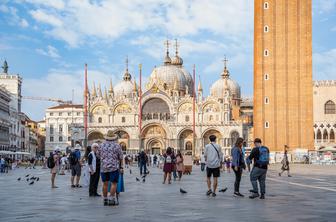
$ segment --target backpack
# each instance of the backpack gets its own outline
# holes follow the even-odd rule
[[[172,163],[172,158],[169,154],[165,159],[165,162],[168,163]]]
[[[68,159],[69,159],[70,166],[71,165],[76,165],[78,161],[78,160],[76,156],[75,151],[74,151],[72,152],[71,152]]]
[[[51,153],[47,160],[47,167],[51,169],[55,167],[55,162],[53,156],[53,154]]]
[[[256,162],[258,165],[264,167],[262,166],[267,166],[269,163],[269,152],[267,147],[263,146],[260,146],[262,147],[259,147],[259,157],[257,161]]]

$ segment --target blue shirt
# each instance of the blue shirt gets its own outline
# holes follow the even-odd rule
[[[236,167],[240,167],[244,165],[245,165],[244,158],[242,152],[241,153],[238,147],[233,147],[231,151],[232,159],[232,166],[234,167],[238,166]]]
[[[80,160],[81,156],[81,154],[80,150],[76,149],[74,152],[75,155],[77,160]]]

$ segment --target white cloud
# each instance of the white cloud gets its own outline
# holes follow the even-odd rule
[[[36,10],[30,11],[30,13],[32,16],[36,21],[50,25],[54,27],[59,27],[63,25],[62,20],[58,18],[55,16],[40,9]]]
[[[43,49],[36,49],[36,52],[42,55],[50,57],[54,59],[60,58],[60,56],[57,49],[54,47],[50,45],[49,44],[45,50]]]
[[[28,24],[27,20],[23,19],[21,19],[20,23],[19,23],[21,27],[25,28],[29,26],[29,22]]]
[[[314,7],[316,7],[316,8],[319,13],[330,12],[336,9],[336,0],[315,0],[314,3]]]
[[[40,97],[53,98],[65,100],[72,100],[72,90],[74,90],[74,103],[83,103],[84,70],[76,70],[72,71],[66,70],[51,70],[45,77],[39,78],[25,78],[23,85],[23,95],[29,96]],[[23,100],[23,112],[27,113],[31,118],[35,120],[39,120],[44,117],[45,109],[56,104],[54,103],[43,101]],[[88,78],[89,88],[91,91],[93,82],[94,80],[96,84],[102,83],[102,89],[104,89],[106,83],[107,88],[111,77],[115,83],[116,78],[110,74],[103,73],[97,70],[92,70],[88,69]]]
[[[336,63],[335,65],[336,57],[336,48],[324,52],[318,53],[314,53],[313,56],[313,76],[315,80],[317,80],[336,79]]]
[[[45,23],[51,26],[46,30],[49,35],[67,42],[70,46],[75,47],[83,43],[86,38],[95,37],[106,40],[111,41],[131,32],[150,32],[149,34],[154,35],[158,32],[162,32],[162,36],[182,36],[198,34],[205,32],[209,32],[230,38],[234,36],[244,37],[246,33],[251,31],[253,27],[252,13],[253,3],[249,1],[247,4],[245,0],[228,0],[224,2],[221,0],[213,0],[205,2],[200,0],[192,1],[180,1],[174,0],[170,1],[158,0],[142,0],[126,1],[120,0],[84,1],[66,1],[62,7],[47,8],[49,7],[40,8],[42,0],[34,1],[27,1],[38,8],[29,12],[37,22]]]
[[[50,7],[57,9],[63,9],[65,5],[63,0],[22,0],[24,1],[28,3],[29,3],[41,6]]]

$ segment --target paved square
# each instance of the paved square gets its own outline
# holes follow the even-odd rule
[[[234,174],[226,172],[221,175],[219,188],[228,187],[228,191],[224,194],[220,193],[214,198],[205,196],[206,188],[205,177],[198,166],[194,166],[192,175],[183,177],[181,182],[174,182],[170,185],[162,185],[162,171],[156,168],[150,168],[151,173],[145,183],[135,181],[135,177],[139,175],[137,168],[132,166],[132,176],[127,169],[125,173],[125,182],[126,192],[121,194],[119,207],[104,207],[101,198],[88,198],[88,188],[71,189],[69,174],[62,176],[58,175],[56,182],[58,189],[51,189],[49,170],[38,169],[30,170],[19,169],[12,171],[7,175],[0,174],[0,214],[1,221],[110,221],[241,221],[336,221],[336,166],[291,165],[293,177],[289,179],[286,175],[279,177],[276,170],[281,167],[278,165],[272,165],[269,170],[267,182],[267,192],[265,200],[249,200],[248,191],[251,187],[247,171],[242,177],[241,192],[246,195],[244,199],[232,197],[233,189]],[[29,185],[25,180],[17,181],[18,177],[24,178],[27,173],[41,178],[35,185]],[[189,192],[184,195],[179,193],[180,186]]]

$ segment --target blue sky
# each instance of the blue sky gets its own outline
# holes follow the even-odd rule
[[[92,82],[101,83],[103,88],[112,77],[114,85],[121,80],[125,66],[125,57],[129,56],[131,74],[138,79],[138,64],[142,62],[145,79],[149,76],[154,66],[162,63],[165,49],[163,43],[166,38],[172,41],[177,38],[180,44],[179,53],[184,60],[184,66],[192,73],[192,65],[196,63],[196,71],[202,82],[206,96],[209,92],[210,85],[218,79],[223,68],[222,60],[225,54],[229,60],[228,64],[231,75],[241,86],[243,96],[251,97],[253,93],[253,1],[239,0],[216,0],[204,1],[177,0],[173,1],[163,0],[135,0],[129,1],[113,0],[2,0],[0,4],[0,61],[7,59],[10,73],[19,73],[23,78],[23,96],[42,96],[70,100],[73,88],[75,90],[75,102],[82,102],[83,71],[84,63],[88,63],[89,71],[89,83],[92,87]],[[336,79],[336,0],[313,0],[313,76],[314,80],[327,79]],[[23,109],[32,119],[39,120],[43,118],[45,109],[54,103],[24,100]],[[170,51],[172,56],[175,50],[172,44]]]

